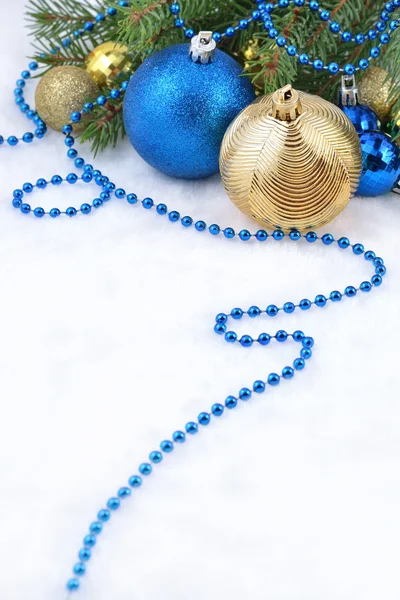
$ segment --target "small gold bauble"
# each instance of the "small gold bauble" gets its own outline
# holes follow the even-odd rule
[[[128,49],[126,46],[110,41],[97,46],[89,55],[86,62],[86,70],[99,86],[107,86],[111,87],[115,85],[116,80],[132,73],[132,58],[128,53]]]
[[[395,101],[395,97],[389,102],[390,93],[393,81],[385,70],[379,67],[370,67],[360,81],[358,86],[360,102],[366,105],[376,112],[379,118],[384,122],[389,120],[392,107]]]
[[[85,70],[74,66],[62,66],[51,68],[42,78],[37,86],[35,98],[37,111],[42,120],[50,127],[61,132],[63,126],[70,122],[70,116],[73,111],[81,111],[83,106],[86,101],[93,100],[99,93],[97,86]],[[78,131],[84,129],[85,125],[81,122],[78,126],[74,125],[74,131]]]
[[[289,85],[272,94],[260,97],[240,113],[227,130],[222,145],[220,157],[220,170],[226,191],[237,207],[248,216],[271,228],[279,228],[286,231],[296,229],[303,231],[319,227],[331,221],[344,209],[357,188],[361,171],[361,149],[355,129],[342,110],[319,97],[296,91]]]

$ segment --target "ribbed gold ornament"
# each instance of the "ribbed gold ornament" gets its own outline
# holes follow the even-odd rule
[[[222,145],[220,157],[220,171],[225,188],[231,199],[240,210],[264,225],[285,230],[297,229],[303,231],[319,227],[331,221],[344,209],[357,188],[361,171],[361,151],[358,137],[353,126],[342,110],[319,97],[296,91],[289,85],[273,94],[260,97],[240,113],[227,130]]]
[[[83,69],[73,66],[61,66],[52,68],[41,79],[37,87],[35,98],[37,112],[43,121],[50,127],[61,132],[62,126],[70,122],[70,116],[73,111],[81,111],[85,101],[92,100],[98,95],[99,91],[95,83],[87,73]],[[74,125],[74,131],[78,131],[84,129],[85,125],[81,123]]]
[[[99,86],[107,86],[111,87],[115,85],[115,81],[124,75],[129,75],[132,71],[132,58],[128,53],[128,48],[122,44],[117,44],[113,41],[109,41],[97,46],[89,55],[86,62],[86,70],[90,76],[94,79]]]
[[[396,99],[392,98],[389,102],[390,92],[394,82],[389,76],[388,72],[379,67],[370,67],[360,80],[358,87],[360,102],[366,105],[376,112],[383,123],[390,119],[391,111]]]

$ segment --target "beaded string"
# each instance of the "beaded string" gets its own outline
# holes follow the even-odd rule
[[[26,103],[24,96],[24,89],[26,85],[26,81],[30,79],[32,73],[38,69],[38,64],[35,60],[29,64],[29,68],[21,72],[21,78],[17,80],[15,90],[14,88],[15,103],[20,109],[22,113],[26,115],[27,119],[33,121],[37,127],[34,133],[30,132],[25,132],[21,138],[14,135],[11,135],[5,138],[0,134],[0,145],[3,145],[6,141],[9,146],[16,146],[21,141],[28,144],[32,142],[35,137],[39,139],[43,138],[47,130],[46,125],[45,124],[36,111],[31,109],[28,103]]]
[[[194,420],[186,423],[182,429],[178,429],[160,443],[159,448],[150,452],[146,461],[139,464],[137,471],[98,512],[96,518],[89,526],[77,555],[78,561],[73,565],[72,574],[66,584],[68,596],[79,589],[99,536],[115,511],[137,490],[167,456],[188,439],[197,434],[215,418],[219,418],[227,411],[233,410],[241,402],[248,402],[253,394],[262,394],[282,381],[292,379],[298,371],[302,371],[312,356],[314,339],[299,330],[289,333],[282,329],[273,334],[260,333],[256,339],[247,333],[239,337],[235,330],[228,327],[230,320],[236,321],[246,317],[253,319],[264,314],[273,319],[280,313],[293,314],[296,310],[307,311],[314,307],[322,308],[331,303],[337,303],[346,298],[354,298],[359,292],[366,293],[382,285],[386,270],[383,259],[359,243],[352,244],[346,236],[336,240],[329,232],[321,236],[311,231],[304,235],[295,229],[288,234],[276,229],[270,236],[263,228],[254,233],[244,228],[238,233],[231,227],[223,228],[217,224],[208,225],[202,220],[195,221],[189,216],[181,216],[177,210],[169,210],[165,203],[156,203],[150,198],[145,198],[139,202],[138,196],[118,187],[106,176],[85,161],[74,147],[73,124],[79,122],[85,108],[71,115],[71,123],[63,127],[68,158],[73,159],[76,167],[82,169],[82,174],[70,173],[65,179],[65,183],[74,184],[79,180],[86,183],[95,182],[101,189],[99,196],[91,204],[83,203],[80,208],[70,207],[63,211],[55,207],[47,212],[39,206],[32,210],[30,205],[23,201],[25,194],[31,194],[36,186],[39,191],[46,188],[48,184],[59,185],[64,181],[60,175],[53,176],[50,181],[39,179],[35,185],[27,183],[13,193],[13,205],[24,214],[32,213],[39,218],[47,214],[54,218],[63,213],[71,217],[80,213],[89,214],[93,208],[98,208],[114,196],[118,199],[125,199],[131,205],[140,205],[146,210],[154,210],[157,215],[165,217],[172,223],[180,223],[184,228],[193,227],[199,233],[207,231],[213,236],[223,235],[227,239],[239,238],[242,242],[256,241],[263,244],[270,239],[278,242],[287,237],[295,243],[303,238],[308,243],[320,242],[326,246],[333,246],[343,250],[351,250],[354,255],[361,256],[373,266],[373,274],[370,280],[362,281],[358,286],[348,285],[343,292],[334,289],[329,295],[319,294],[312,300],[305,297],[296,303],[288,301],[281,307],[272,303],[264,309],[254,305],[248,309],[234,308],[228,312],[219,313],[215,318],[214,332],[224,337],[226,342],[239,344],[246,349],[255,344],[266,346],[273,341],[281,343],[291,340],[300,346],[299,354],[290,365],[284,366],[280,374],[272,372],[265,378],[256,380],[250,387],[243,387],[234,395],[230,395],[221,403],[214,403],[210,409],[200,412]],[[127,83],[118,92],[123,93]]]
[[[238,24],[227,27],[224,32],[213,32],[213,40],[219,44],[225,38],[233,38],[239,31],[247,29],[252,22],[262,22],[265,31],[271,39],[275,39],[278,46],[286,49],[288,55],[297,59],[301,65],[312,65],[316,71],[327,70],[330,74],[334,75],[340,72],[351,75],[360,70],[365,70],[369,67],[371,59],[375,59],[380,56],[382,47],[390,43],[390,32],[394,32],[400,25],[398,18],[392,18],[393,14],[400,6],[400,0],[394,0],[385,3],[378,22],[366,33],[361,32],[354,34],[348,31],[343,31],[339,22],[333,20],[330,11],[323,9],[317,0],[279,0],[275,3],[255,2],[257,7],[249,17],[240,20]],[[361,47],[367,40],[378,40],[378,44],[370,49],[370,58],[362,58],[356,66],[349,62],[342,68],[334,61],[326,65],[322,59],[318,58],[312,59],[308,53],[298,51],[297,47],[288,40],[284,34],[279,32],[274,25],[273,13],[277,9],[289,9],[291,2],[297,8],[308,7],[311,12],[317,13],[321,21],[329,26],[329,30],[335,35],[340,36],[342,43],[355,43]],[[88,20],[84,23],[83,28],[75,30],[72,35],[77,38],[95,29],[98,24],[103,22],[108,18],[114,18],[117,14],[117,7],[108,7],[105,13],[100,11],[92,20]],[[170,7],[170,12],[175,18],[175,26],[183,30],[186,38],[190,39],[194,37],[195,33],[194,29],[186,26],[185,20],[179,16],[181,8],[178,2],[173,2]],[[118,7],[125,8],[131,4],[126,0],[119,0]],[[72,40],[68,37],[61,42],[63,46],[68,47]],[[56,45],[50,52],[54,54],[60,48]]]

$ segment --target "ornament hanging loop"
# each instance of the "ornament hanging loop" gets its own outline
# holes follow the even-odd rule
[[[189,55],[193,62],[198,62],[202,64],[206,64],[212,61],[215,55],[216,43],[212,36],[212,32],[208,31],[204,32],[201,32],[196,36],[192,38],[190,47],[189,51]]]
[[[357,85],[355,79],[355,75],[349,76],[346,75],[342,77],[341,89],[339,101],[342,106],[356,106],[359,102],[359,94]]]
[[[278,90],[273,94],[272,101],[272,116],[277,119],[283,121],[293,121],[297,119],[303,111],[298,92],[297,92],[290,84]]]

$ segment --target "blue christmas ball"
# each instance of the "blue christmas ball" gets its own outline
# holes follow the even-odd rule
[[[206,177],[218,172],[220,147],[226,130],[238,113],[255,99],[254,88],[247,77],[240,77],[243,68],[226,53],[216,49],[213,61],[207,64],[195,63],[189,56],[189,44],[181,44],[172,46],[153,55],[142,64],[131,79],[126,92],[123,109],[125,127],[132,145],[143,159],[158,170],[170,176],[191,179]]]
[[[362,172],[357,194],[365,196],[378,196],[390,192],[400,177],[400,148],[387,134],[377,131],[365,132],[360,135],[360,141],[362,153]]]
[[[340,106],[346,115],[350,120],[359,134],[365,132],[379,130],[381,127],[381,123],[377,115],[372,109],[365,105],[359,104],[353,106]]]

